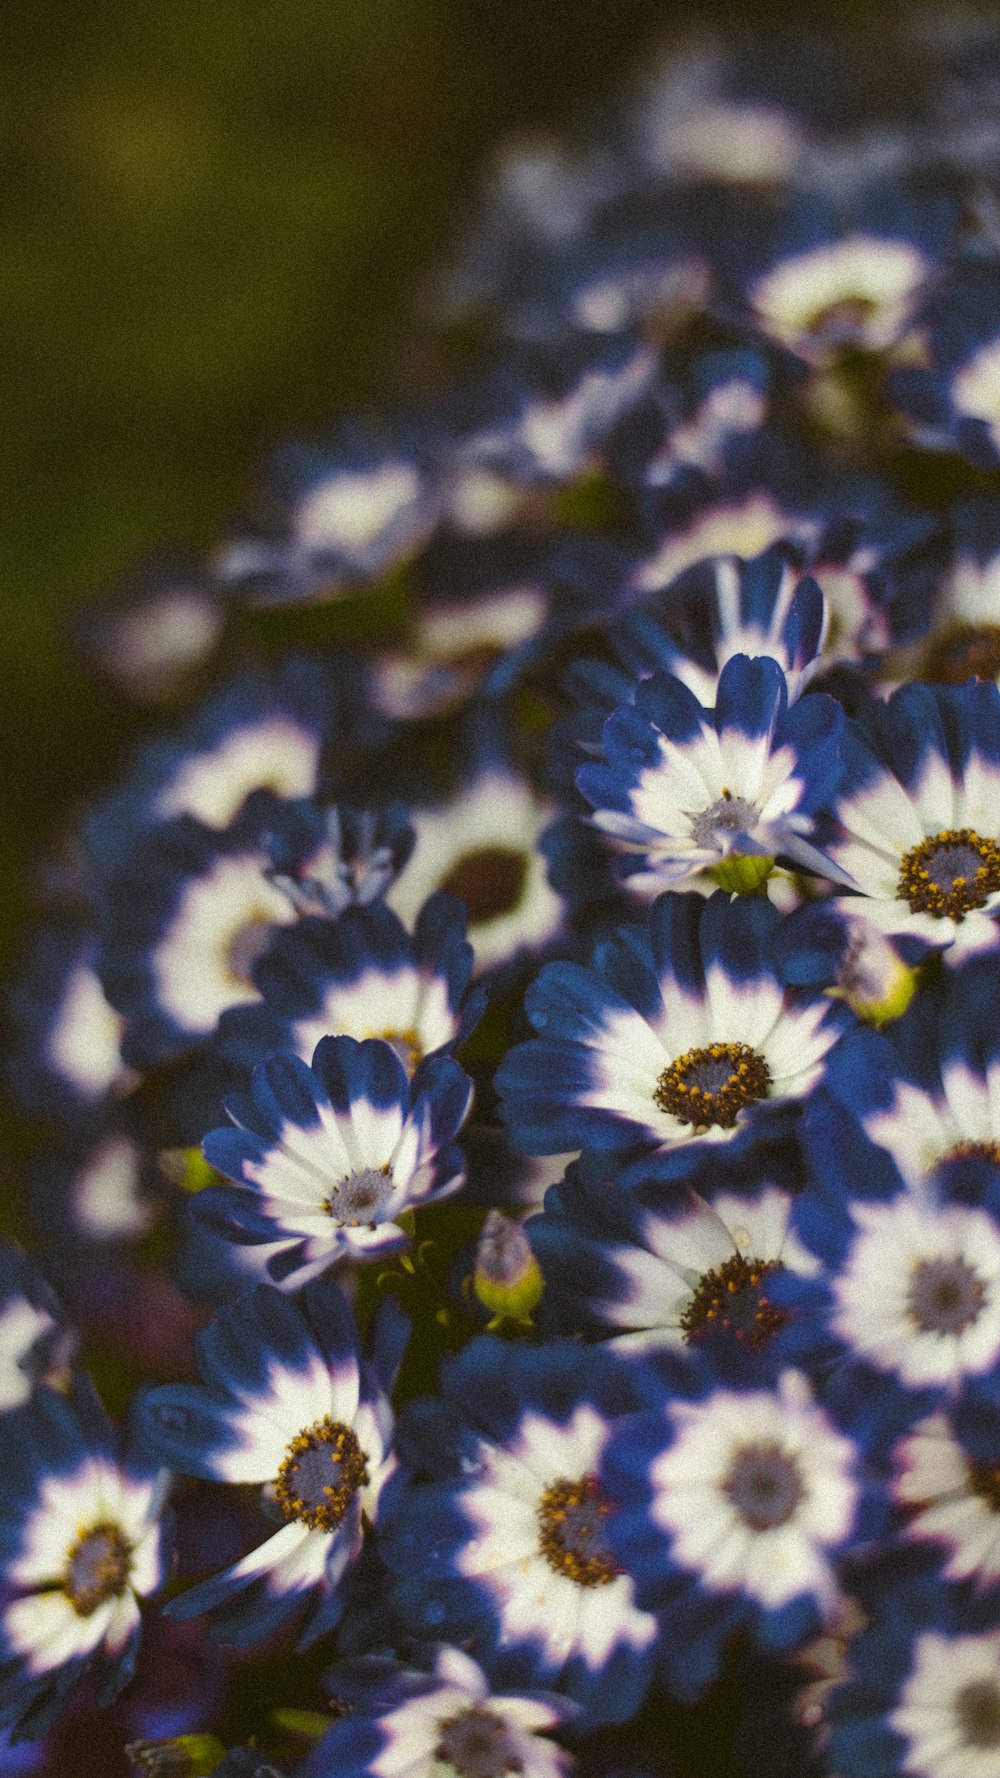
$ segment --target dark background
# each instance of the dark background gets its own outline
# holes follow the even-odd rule
[[[0,956],[6,955],[25,906],[25,865],[61,813],[112,769],[126,733],[115,705],[86,675],[66,641],[64,611],[126,570],[138,553],[169,544],[204,549],[223,515],[238,510],[262,449],[284,432],[317,429],[333,413],[390,395],[418,280],[456,234],[494,143],[512,131],[561,128],[600,108],[654,47],[704,22],[766,30],[785,8],[672,5],[652,0],[235,0],[84,0],[75,7],[29,0],[0,45],[0,876]],[[871,4],[820,7],[839,20],[872,15]]]

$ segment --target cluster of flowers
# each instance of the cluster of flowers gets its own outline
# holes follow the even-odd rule
[[[1000,32],[970,21],[899,39],[873,70],[840,43],[800,40],[764,58],[703,48],[663,69],[600,144],[510,155],[465,254],[436,285],[437,307],[479,342],[483,369],[397,419],[278,455],[260,514],[196,571],[166,564],[91,622],[88,639],[108,672],[139,698],[190,704],[79,824],[45,875],[42,925],[12,995],[11,1085],[38,1125],[19,1210],[46,1280],[9,1244],[0,1278],[0,1771],[36,1772],[137,1675],[115,1712],[138,1772],[355,1778],[646,1778],[711,1768],[775,1778],[997,1778],[1000,1747]],[[106,1382],[117,1430],[83,1371]]]

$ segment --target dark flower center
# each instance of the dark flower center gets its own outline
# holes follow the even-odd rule
[[[961,1688],[954,1697],[954,1709],[963,1746],[982,1750],[1000,1748],[1000,1685],[990,1677],[970,1682]]]
[[[809,337],[830,347],[844,347],[855,343],[863,337],[870,323],[878,311],[878,304],[871,298],[856,294],[842,297],[812,314],[806,322],[803,331]]]
[[[738,1452],[723,1485],[723,1490],[746,1525],[755,1532],[769,1530],[788,1523],[805,1493],[798,1462],[773,1442],[747,1446]]]
[[[713,1336],[728,1336],[750,1351],[757,1351],[767,1345],[786,1323],[789,1313],[770,1303],[762,1287],[763,1279],[783,1269],[780,1261],[749,1258],[735,1253],[724,1264],[702,1275],[682,1316],[680,1324],[686,1343],[690,1345]]]
[[[519,904],[527,877],[529,860],[525,851],[499,846],[473,851],[458,859],[440,886],[466,902],[470,926],[480,924],[510,912]]]
[[[385,1212],[394,1191],[394,1181],[389,1165],[378,1168],[363,1168],[341,1180],[331,1191],[321,1208],[340,1223],[352,1227],[372,1226],[386,1219]]]
[[[77,1615],[87,1618],[108,1599],[121,1596],[126,1591],[132,1563],[132,1549],[119,1526],[112,1521],[101,1521],[80,1535],[69,1551],[63,1584],[63,1589]]]
[[[1000,1462],[979,1462],[969,1460],[968,1465],[968,1485],[972,1493],[983,1502],[994,1512],[1000,1514]]]
[[[589,1588],[607,1584],[621,1572],[607,1548],[604,1522],[614,1510],[613,1502],[604,1494],[595,1476],[588,1475],[574,1481],[559,1478],[545,1490],[538,1508],[541,1550],[553,1571],[566,1575],[578,1585]]]
[[[439,1725],[439,1739],[434,1749],[434,1759],[448,1765],[458,1778],[505,1778],[505,1774],[517,1774],[523,1772],[523,1765],[516,1751],[513,1732],[501,1716],[487,1708],[473,1706]]]
[[[732,1128],[741,1108],[767,1097],[771,1082],[770,1070],[764,1058],[747,1044],[716,1043],[709,1046],[688,1051],[669,1065],[659,1077],[653,1097],[660,1110],[700,1129],[716,1126]]]
[[[1000,890],[1000,849],[992,839],[984,838],[971,829],[946,830],[919,843],[903,856],[896,898],[906,900],[914,912],[960,920],[969,910],[984,907],[990,895]]]
[[[962,1141],[953,1146],[939,1161],[938,1165],[945,1165],[952,1162],[983,1161],[1000,1165],[1000,1141]]]
[[[930,639],[924,658],[921,677],[933,683],[962,684],[971,676],[994,681],[1000,674],[1000,625],[988,624],[978,626],[961,623],[949,626]]]
[[[974,1269],[960,1255],[955,1257],[919,1261],[913,1266],[907,1298],[907,1309],[910,1317],[921,1332],[935,1333],[941,1336],[960,1334],[977,1320],[986,1298],[986,1287]]]
[[[366,1458],[351,1427],[342,1422],[334,1422],[328,1415],[297,1435],[290,1444],[274,1485],[274,1493],[286,1520],[300,1520],[314,1530],[333,1531],[340,1524],[357,1490],[369,1481]]]

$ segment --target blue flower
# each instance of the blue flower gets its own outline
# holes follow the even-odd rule
[[[924,448],[957,450],[979,468],[993,468],[1000,459],[1000,264],[995,257],[984,256],[958,259],[936,286],[915,321],[913,332],[922,349],[924,365],[897,369],[890,377],[889,390],[908,422],[911,433]]]
[[[547,964],[525,998],[526,1011],[540,1036],[511,1050],[496,1073],[513,1142],[530,1153],[550,1153],[586,1147],[608,1150],[642,1149],[643,1163],[661,1177],[674,1175],[688,1166],[698,1144],[742,1144],[761,1134],[815,1086],[843,1026],[840,1014],[824,999],[786,995],[767,956],[781,916],[757,896],[734,900],[719,890],[710,899],[668,893],[653,904],[645,928],[623,929],[599,948],[589,969],[570,962]]]
[[[659,672],[638,684],[632,702],[619,708],[603,726],[604,761],[579,767],[576,783],[595,812],[591,819],[624,859],[620,867],[632,886],[651,890],[696,888],[707,894],[716,883],[732,891],[759,888],[779,854],[823,876],[832,869],[810,840],[813,813],[833,797],[840,777],[843,712],[832,698],[813,694],[790,705],[782,668],[772,659],[735,655],[721,669],[714,708],[707,711],[680,680]]]
[[[42,1387],[29,1404],[0,1425],[0,1545],[5,1591],[0,1610],[0,1726],[32,1736],[46,1732],[84,1673],[92,1668],[98,1676],[98,1703],[109,1704],[134,1672],[140,1637],[139,1599],[159,1589],[165,1577],[167,1554],[162,1512],[169,1478],[134,1439],[123,1449],[89,1385],[80,1381],[71,1397]]]
[[[373,1655],[335,1666],[325,1677],[332,1699],[350,1712],[317,1742],[298,1772],[300,1778],[372,1778],[397,1765],[411,1778],[435,1778],[443,1771],[485,1778],[516,1772],[526,1778],[564,1778],[572,1768],[571,1757],[547,1737],[575,1715],[569,1700],[544,1693],[521,1695],[493,1691],[484,1671],[462,1650],[443,1644],[429,1650],[425,1668],[411,1668]]]
[[[283,798],[308,797],[321,787],[325,772],[324,756],[337,713],[332,678],[318,662],[292,656],[272,678],[253,672],[231,682],[194,713],[179,734],[149,743],[140,750],[122,787],[97,807],[87,825],[87,836],[98,867],[104,875],[117,868],[143,830],[189,814],[210,829],[228,829],[253,791],[266,789]]]
[[[464,1159],[454,1140],[469,1110],[473,1086],[453,1058],[444,1056],[422,1062],[411,1081],[394,1048],[388,1042],[339,1036],[321,1039],[309,1068],[298,1056],[281,1052],[256,1066],[250,1095],[234,1097],[226,1105],[235,1127],[210,1132],[202,1147],[208,1162],[237,1185],[209,1188],[192,1199],[193,1212],[232,1240],[283,1244],[267,1263],[270,1274],[292,1288],[341,1258],[367,1259],[395,1252],[409,1241],[396,1219],[406,1211],[455,1193],[465,1181]]]
[[[1000,680],[1000,517],[997,501],[987,495],[975,494],[957,503],[951,515],[952,553],[935,600],[934,627],[920,654],[918,678],[936,683],[962,684],[973,674],[982,679]]]
[[[252,968],[267,949],[276,928],[298,919],[291,901],[270,879],[269,837],[275,823],[273,799],[258,792],[232,827],[221,833],[184,814],[150,831],[109,883],[103,899],[101,977],[109,1000],[126,1019],[121,1052],[132,1067],[147,1068],[181,1054],[215,1033],[219,1017],[227,1007],[260,999]]]
[[[400,1430],[400,1457],[422,1478],[393,1489],[381,1551],[397,1577],[396,1604],[412,1633],[443,1634],[464,1643],[499,1685],[546,1684],[581,1702],[589,1720],[624,1720],[639,1706],[649,1680],[655,1640],[655,1621],[635,1605],[630,1575],[610,1556],[606,1533],[616,1505],[597,1483],[597,1470],[619,1420],[638,1403],[629,1366],[565,1340],[534,1349],[483,1336],[474,1340],[442,1373],[443,1401],[416,1400],[408,1409]]]
[[[717,1359],[744,1355],[755,1369],[787,1362],[793,1310],[774,1302],[770,1285],[777,1274],[789,1272],[806,1281],[820,1270],[819,1263],[798,1240],[791,1225],[793,1202],[789,1192],[771,1183],[761,1161],[752,1184],[742,1192],[720,1189],[707,1199],[688,1182],[665,1201],[660,1181],[641,1181],[626,1190],[616,1184],[599,1156],[584,1156],[546,1196],[543,1213],[525,1226],[544,1273],[547,1305],[559,1301],[569,1329],[604,1334],[619,1351],[706,1349]],[[734,1184],[729,1169],[695,1176],[703,1189]]]
[[[960,1413],[940,1411],[918,1421],[893,1450],[893,1497],[905,1514],[903,1534],[906,1539],[929,1545],[943,1556],[942,1577],[950,1582],[972,1581],[978,1594],[1000,1587],[1000,1421],[995,1402],[977,1399],[966,1404]]]
[[[121,1055],[123,1017],[109,1004],[101,981],[97,940],[86,928],[75,924],[45,927],[37,934],[11,992],[9,1006],[16,1032],[8,1065],[12,1084],[21,1103],[29,1110],[52,1114],[71,1125],[88,1120],[104,1100],[127,1091],[136,1081]]]
[[[307,800],[285,809],[280,829],[270,837],[271,880],[288,895],[299,914],[335,918],[351,906],[367,906],[382,896],[409,857],[415,839],[403,806],[395,803],[384,810],[359,810],[336,804],[324,809]]]
[[[64,1327],[61,1310],[49,1286],[12,1242],[0,1240],[0,1415],[25,1405],[38,1382],[48,1382],[58,1387],[65,1379],[74,1336]]]
[[[198,1361],[203,1383],[170,1385],[150,1390],[142,1404],[143,1425],[151,1445],[176,1471],[220,1482],[262,1485],[262,1507],[281,1527],[245,1558],[171,1602],[167,1614],[182,1619],[218,1610],[215,1631],[221,1639],[245,1645],[260,1640],[296,1608],[310,1601],[304,1641],[331,1629],[342,1609],[344,1583],[362,1550],[363,1516],[374,1523],[383,1489],[394,1468],[392,1415],[388,1398],[409,1329],[393,1303],[385,1303],[375,1322],[369,1355],[360,1354],[353,1315],[343,1295],[327,1280],[308,1285],[297,1302],[266,1284],[223,1308],[198,1338]]]
[[[840,1602],[837,1560],[872,1530],[882,1504],[864,1481],[861,1451],[817,1402],[803,1372],[787,1368],[769,1389],[736,1389],[721,1385],[706,1366],[663,1358],[658,1397],[647,1412],[626,1423],[607,1450],[600,1478],[619,1507],[608,1528],[612,1546],[634,1577],[640,1603],[658,1615],[660,1656],[671,1688],[681,1697],[696,1696],[717,1673],[723,1639],[743,1623],[770,1649],[789,1651],[805,1642]]]
[[[994,683],[970,682],[962,687],[905,685],[885,704],[870,704],[845,735],[845,770],[834,810],[840,831],[823,848],[853,879],[865,903],[853,910],[888,937],[912,940],[922,949],[942,949],[950,966],[972,953],[996,947],[1000,940],[993,916],[1000,903],[1000,692]]]
[[[485,1005],[483,990],[467,992],[473,959],[462,908],[451,895],[437,893],[419,908],[412,935],[395,913],[379,902],[348,909],[335,920],[309,916],[275,934],[252,977],[261,997],[258,1004],[230,1008],[222,1014],[214,1049],[224,1061],[246,1069],[274,1050],[289,1049],[308,1061],[323,1035],[344,1034],[360,1040],[374,1036],[393,1044],[409,1072],[425,1057],[454,1048],[474,1027]]]
[[[266,531],[245,530],[225,543],[216,563],[217,576],[228,592],[244,602],[256,604],[312,603],[341,596],[354,585],[375,579],[422,546],[438,521],[439,479],[425,440],[398,427],[381,435],[354,423],[325,443],[292,442],[274,453],[266,474],[275,523]]]
[[[826,1754],[831,1770],[877,1778],[993,1778],[1000,1746],[1000,1634],[996,1627],[995,1602],[979,1602],[942,1585],[939,1576],[886,1565],[873,1571],[870,1591],[875,1620],[850,1646],[851,1677],[834,1691],[827,1705],[828,1735]]]

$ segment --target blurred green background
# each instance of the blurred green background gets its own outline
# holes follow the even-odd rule
[[[191,0],[63,6],[30,2],[7,18],[0,71],[0,343],[3,365],[0,537],[2,779],[0,951],[6,951],[23,909],[25,862],[61,813],[110,769],[124,737],[118,711],[72,659],[59,618],[67,606],[118,577],[138,553],[174,543],[200,550],[213,539],[220,516],[238,509],[263,448],[286,431],[318,428],[334,411],[378,401],[392,390],[416,283],[454,236],[492,146],[508,132],[563,127],[605,100],[654,45],[705,19],[725,23],[729,7],[625,0]],[[764,3],[748,10],[763,25],[782,10]]]

